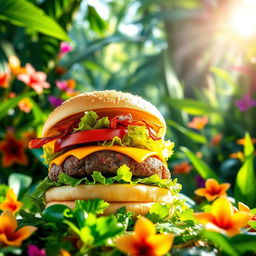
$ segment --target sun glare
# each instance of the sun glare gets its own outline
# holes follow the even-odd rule
[[[237,34],[242,37],[244,37],[248,38],[256,35],[256,1],[250,1],[246,0],[248,1],[242,1],[242,3],[238,5],[236,5],[231,13],[229,23],[230,28]]]

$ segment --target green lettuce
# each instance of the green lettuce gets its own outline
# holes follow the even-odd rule
[[[99,119],[99,116],[93,111],[88,111],[90,112],[85,112],[83,117],[81,118],[77,128],[74,128],[74,132],[81,131],[89,130],[92,129],[96,129],[109,128],[110,122],[108,118],[109,117],[103,117]]]
[[[95,170],[90,177],[86,177],[79,179],[71,177],[63,173],[59,174],[57,182],[51,180],[47,177],[38,185],[35,191],[32,195],[32,197],[43,202],[44,194],[47,190],[53,187],[63,186],[66,185],[74,187],[81,184],[89,184],[87,185],[95,184],[99,184],[108,185],[116,183],[125,184],[140,184],[156,186],[168,189],[172,192],[173,195],[177,195],[181,188],[181,184],[177,183],[177,179],[172,180],[170,179],[162,179],[156,174],[149,177],[143,178],[133,178],[129,168],[125,165],[118,168],[116,176],[110,177],[104,177],[101,172]]]

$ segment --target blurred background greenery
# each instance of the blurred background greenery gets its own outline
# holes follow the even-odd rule
[[[27,144],[30,139],[40,135],[42,126],[48,115],[61,101],[82,92],[97,90],[115,89],[140,95],[155,104],[164,115],[168,126],[167,137],[175,142],[175,153],[169,161],[169,166],[173,177],[178,177],[183,186],[183,192],[196,200],[193,192],[195,188],[203,185],[204,179],[212,177],[220,181],[232,183],[232,195],[250,206],[255,206],[256,195],[254,189],[256,183],[254,162],[255,154],[254,149],[256,126],[255,122],[256,110],[256,8],[255,1],[245,0],[121,0],[117,1],[111,0],[0,0],[0,149],[1,153],[0,182],[6,183],[10,174],[14,172],[31,175],[34,183],[47,174],[47,168],[40,158],[41,150],[28,150]]]

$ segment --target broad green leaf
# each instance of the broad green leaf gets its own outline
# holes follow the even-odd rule
[[[207,141],[206,137],[200,134],[195,132],[180,125],[174,121],[172,120],[168,120],[167,123],[167,125],[169,125],[173,127],[191,139],[195,142],[204,144],[208,142]]]
[[[220,110],[206,103],[200,101],[189,99],[166,99],[166,103],[171,106],[177,109],[187,112],[188,114],[195,115],[205,115],[211,113],[220,113]]]
[[[181,149],[189,159],[192,163],[194,166],[196,170],[203,179],[213,178],[219,182],[220,182],[220,180],[218,176],[215,173],[203,160],[199,158],[191,151],[187,148],[183,147],[181,147]]]
[[[247,157],[244,163],[241,168],[240,168],[236,177],[235,189],[234,191],[235,199],[244,203],[251,207],[255,206],[256,195],[255,184],[254,163],[254,156],[252,153],[251,155]]]
[[[38,7],[30,2],[25,0],[10,0],[6,1],[4,0],[0,0],[0,20],[4,20],[8,21],[13,24],[20,26],[24,26],[47,35],[57,38],[61,40],[69,40],[68,36],[64,30],[50,17],[45,14],[42,9]]]
[[[162,222],[169,218],[171,214],[171,209],[173,208],[171,204],[161,203],[156,203],[154,204],[153,204],[149,210],[149,211],[146,215],[146,217],[152,221],[153,223]]]
[[[18,194],[19,199],[22,198],[23,195],[30,186],[32,182],[32,178],[29,176],[23,174],[17,173],[13,173],[9,176],[8,181],[8,183],[9,187],[13,188],[13,189],[17,196]]]
[[[250,136],[248,132],[246,132],[245,134],[245,138],[244,153],[245,157],[249,157],[250,155],[254,153],[254,148],[253,143]]]
[[[43,212],[43,219],[48,222],[61,223],[62,223],[65,218],[64,213],[64,212],[69,211],[71,211],[70,208],[65,205],[60,204],[57,204],[50,206],[46,208]]]
[[[16,107],[18,105],[19,101],[23,99],[23,98],[30,97],[36,95],[36,92],[32,91],[29,92],[21,94],[18,96],[14,98],[9,99],[6,101],[2,103],[1,102],[0,109],[0,119],[1,119],[7,115],[9,110]]]
[[[87,18],[89,22],[90,26],[92,30],[100,35],[103,35],[106,29],[107,29],[107,25],[106,21],[102,19],[93,6],[89,5],[88,4],[87,14]]]
[[[231,238],[231,240],[235,249],[241,254],[246,255],[243,253],[250,252],[256,252],[256,235],[255,233],[251,233],[249,234],[240,234],[235,236]]]
[[[233,244],[229,238],[224,235],[221,234],[213,231],[204,231],[202,235],[205,238],[209,240],[213,243],[218,247],[220,248],[220,250],[226,253],[231,256],[239,256],[239,254],[235,249]]]

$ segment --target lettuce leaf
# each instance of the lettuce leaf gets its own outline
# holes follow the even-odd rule
[[[63,173],[59,174],[57,182],[51,180],[47,177],[37,186],[35,191],[32,195],[32,197],[41,200],[43,204],[44,193],[52,187],[62,186],[66,185],[74,187],[80,184],[98,184],[109,185],[114,183],[127,184],[141,184],[148,185],[157,186],[168,189],[172,192],[173,195],[177,195],[181,188],[181,184],[177,183],[177,179],[172,180],[170,179],[162,179],[156,174],[149,177],[143,178],[133,178],[129,168],[125,165],[118,168],[116,176],[110,177],[104,177],[100,171],[94,171],[91,177],[86,178],[86,177],[79,179],[71,177]]]
[[[89,130],[92,129],[96,129],[109,128],[110,122],[108,118],[109,117],[103,117],[99,119],[98,120],[99,116],[93,111],[88,111],[90,112],[85,112],[83,117],[81,118],[77,128],[74,128],[74,132],[81,131]]]

